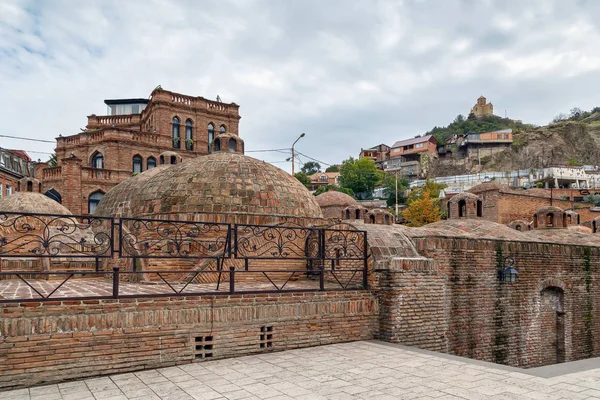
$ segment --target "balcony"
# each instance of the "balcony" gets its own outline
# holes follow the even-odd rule
[[[92,129],[96,129],[110,127],[129,127],[140,124],[141,118],[141,114],[132,114],[130,115],[99,116],[91,115],[93,116],[88,116],[87,128]]]
[[[229,114],[238,115],[239,106],[233,103],[229,104],[216,101],[212,101],[201,97],[188,96],[163,90],[153,92],[151,102],[165,102],[177,105],[181,105],[199,109],[204,109],[211,112],[215,112],[225,114]],[[147,108],[143,114],[149,109]]]
[[[51,180],[62,179],[62,168],[59,166],[55,167],[43,168],[43,180],[46,181]]]
[[[57,148],[61,148],[101,142],[106,140],[123,141],[131,141],[145,143],[153,145],[159,145],[160,138],[158,134],[135,132],[126,132],[114,130],[105,130],[99,131],[83,132],[79,134],[71,136],[57,138]],[[166,142],[161,145],[166,146]]]

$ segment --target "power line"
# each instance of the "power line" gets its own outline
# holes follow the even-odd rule
[[[309,159],[328,166],[331,166],[331,164],[324,162],[321,161],[314,158],[308,156],[304,154],[299,152],[300,151],[296,151],[296,153],[301,155]]]
[[[54,144],[56,143],[55,141],[51,141],[39,139],[31,138],[20,137],[5,135],[0,135],[0,137],[16,139],[30,141],[41,142],[46,143],[50,143]]]

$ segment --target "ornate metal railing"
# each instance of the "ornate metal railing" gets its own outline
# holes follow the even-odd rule
[[[342,229],[280,225],[274,226],[131,218],[112,219],[104,217],[0,212],[0,302],[13,302],[31,300],[83,299],[241,293],[364,289],[368,287],[367,252],[367,233],[350,227]],[[1,258],[40,259],[39,268],[28,266],[26,270],[2,269]],[[82,266],[88,259],[95,259],[95,267],[83,271]],[[77,267],[62,268],[64,259],[73,260]],[[140,285],[141,280],[155,283],[152,285]],[[167,265],[151,259],[169,260]],[[138,268],[143,259],[146,267]],[[181,263],[172,263],[181,258]]]
[[[217,258],[229,256],[230,250],[231,224],[226,224],[186,221],[182,221],[147,219],[121,218],[118,223],[119,241],[118,250],[120,257],[127,258]]]
[[[32,214],[9,212],[0,212],[0,257],[54,257],[105,258],[113,256],[114,222],[112,218],[49,214]]]

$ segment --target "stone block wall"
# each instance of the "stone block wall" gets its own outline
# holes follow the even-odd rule
[[[378,322],[378,302],[373,293],[366,291],[333,292],[244,295],[226,296],[74,301],[34,302],[1,305],[2,317],[0,328],[0,389],[30,386],[50,382],[180,364],[192,362],[349,341],[376,338]]]

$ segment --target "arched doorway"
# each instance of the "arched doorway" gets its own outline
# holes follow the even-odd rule
[[[540,294],[540,339],[541,341],[540,352],[541,365],[548,365],[565,362],[565,323],[564,300],[564,293],[561,288],[551,286],[542,290]]]

